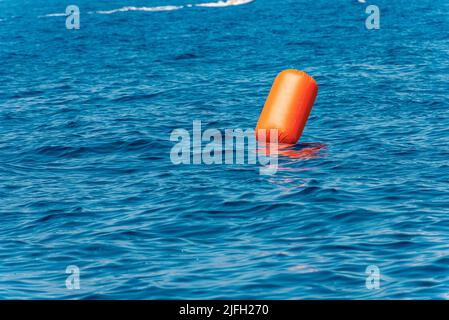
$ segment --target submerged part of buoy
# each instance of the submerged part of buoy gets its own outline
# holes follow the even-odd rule
[[[261,135],[261,137],[265,136],[266,141],[261,141],[257,131],[264,128],[268,134],[270,129],[278,129],[278,143],[296,144],[302,134],[316,97],[318,90],[317,82],[310,76],[304,72],[298,70],[290,69],[282,72],[276,77],[257,124],[256,129],[256,134],[260,142],[269,143],[270,134]]]

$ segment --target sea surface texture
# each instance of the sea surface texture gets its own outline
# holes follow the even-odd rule
[[[80,8],[80,29],[66,29],[66,0],[0,0],[0,298],[127,299],[444,299],[449,298],[449,10],[448,1],[345,1],[267,0],[219,2],[172,0],[95,1],[79,0],[69,1]],[[192,131],[193,120],[201,121],[202,129],[254,128],[275,76],[288,67],[303,70],[315,78],[319,86],[318,96],[300,143],[282,152],[275,175],[260,175],[261,164],[173,164],[169,154],[176,142],[169,140],[173,129]],[[374,4],[380,9],[380,29],[366,29],[367,7]]]

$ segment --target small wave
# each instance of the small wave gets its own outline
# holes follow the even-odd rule
[[[44,15],[44,17],[58,17],[67,16],[67,14],[65,13],[52,13]]]
[[[126,6],[128,7],[123,7],[118,9],[108,10],[101,10],[96,12],[99,14],[111,14],[119,12],[136,11],[145,11],[149,12],[166,11],[178,10],[183,8],[183,6],[167,6],[147,7],[142,7]]]
[[[180,54],[174,57],[174,60],[186,60],[199,58],[200,56],[197,55],[192,53],[182,53],[184,54]]]
[[[234,6],[246,4],[247,4],[252,2],[256,0],[228,0],[226,1],[222,1],[206,3],[198,4],[195,6],[204,7],[221,7]]]

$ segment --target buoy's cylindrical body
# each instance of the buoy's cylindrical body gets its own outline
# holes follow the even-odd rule
[[[318,90],[317,82],[310,76],[302,71],[290,69],[282,72],[276,77],[256,127],[256,135],[259,129],[267,129],[266,142],[269,142],[269,129],[278,129],[278,143],[296,144],[299,139],[303,131],[315,100]]]

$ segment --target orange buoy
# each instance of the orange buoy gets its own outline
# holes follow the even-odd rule
[[[300,137],[303,131],[315,100],[318,90],[317,82],[310,76],[304,72],[298,70],[290,69],[282,72],[276,77],[256,127],[256,134],[258,138],[258,130],[263,129],[267,130],[266,139],[268,143],[270,135],[268,130],[273,129],[278,129],[278,143],[296,144]]]

